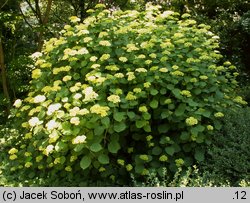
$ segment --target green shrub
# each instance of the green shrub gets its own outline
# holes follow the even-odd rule
[[[180,167],[179,166],[178,171],[177,171],[171,179],[170,175],[166,168],[163,168],[163,170],[164,176],[160,178],[159,177],[156,172],[151,172],[147,177],[144,182],[139,182],[132,176],[132,185],[130,186],[136,187],[140,186],[147,187],[229,187],[233,186],[231,182],[226,178],[212,171],[205,171],[198,169],[200,168],[195,165],[184,170]],[[246,179],[242,179],[234,186],[241,187],[249,187],[250,185],[250,181]]]
[[[212,144],[207,151],[209,156],[205,165],[208,170],[212,171],[217,174],[228,179],[231,183],[231,185],[239,184],[239,182],[243,179],[250,181],[250,133],[250,108],[237,109],[236,111],[228,111],[223,120],[223,126],[220,132],[215,134],[212,138]]]
[[[23,128],[19,136],[12,136],[11,145],[8,149],[10,164],[10,171],[15,172],[20,169],[32,177],[38,174],[44,176],[58,174],[62,177],[76,177],[83,180],[90,177],[94,179],[109,178],[118,184],[124,184],[130,172],[139,177],[148,175],[152,169],[158,168],[158,175],[162,175],[162,166],[176,172],[178,167],[191,165],[194,160],[202,161],[204,157],[203,144],[209,141],[214,129],[220,129],[220,117],[224,117],[223,109],[238,103],[244,104],[243,98],[234,96],[233,89],[238,85],[233,74],[235,67],[228,62],[221,65],[216,64],[222,57],[218,51],[218,39],[209,31],[209,27],[203,24],[199,25],[186,14],[182,15],[170,11],[160,12],[158,8],[148,4],[146,10],[142,12],[132,11],[110,11],[103,9],[103,5],[97,5],[95,10],[87,11],[92,14],[81,24],[76,16],[71,18],[72,25],[66,25],[59,39],[53,38],[45,44],[41,55],[36,60],[36,68],[32,73],[31,89],[27,98],[23,101],[19,100],[15,101],[16,111],[16,128]]]

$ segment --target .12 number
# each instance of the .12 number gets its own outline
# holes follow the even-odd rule
[[[242,192],[237,191],[236,193],[235,191],[236,199],[247,199],[246,196],[246,191],[240,191]]]

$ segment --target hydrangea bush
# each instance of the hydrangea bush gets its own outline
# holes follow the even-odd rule
[[[71,25],[66,25],[60,34],[60,38],[51,38],[44,46],[42,54],[36,54],[36,67],[32,73],[31,89],[27,98],[23,101],[19,100],[15,101],[17,123],[22,129],[22,133],[9,139],[11,146],[9,152],[11,171],[27,169],[40,174],[50,172],[66,175],[75,175],[88,178],[90,174],[113,179],[124,176],[129,172],[142,176],[149,174],[150,170],[157,168],[160,176],[163,166],[173,171],[182,166],[189,166],[196,160],[201,162],[204,158],[203,143],[209,143],[211,134],[221,128],[220,117],[224,116],[223,109],[231,106],[245,104],[242,98],[232,93],[237,85],[235,67],[229,62],[219,65],[222,55],[216,50],[219,46],[218,37],[209,31],[209,26],[198,24],[187,14],[180,15],[171,11],[160,11],[160,7],[148,4],[146,10],[142,12],[134,11],[115,11],[111,13],[104,5],[98,4],[95,9],[87,11],[91,15],[82,22],[76,17],[70,17]]]

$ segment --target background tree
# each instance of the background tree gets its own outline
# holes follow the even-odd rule
[[[8,45],[9,39],[14,37],[15,27],[16,22],[17,24],[18,16],[14,14],[17,9],[18,1],[10,0],[0,1],[0,71],[1,79],[0,77],[1,83],[1,88],[3,92],[0,96],[1,106],[2,108],[2,105],[6,106],[3,110],[8,113],[9,109],[9,102],[10,95],[8,85],[7,76],[6,63],[6,59],[8,60],[12,53],[7,52],[6,49],[10,48]],[[11,48],[13,52],[14,47],[12,46]]]

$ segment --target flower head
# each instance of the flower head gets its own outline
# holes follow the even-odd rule
[[[197,119],[193,117],[190,117],[185,120],[187,121],[185,121],[188,126],[192,126],[198,124],[198,120]]]
[[[30,168],[33,164],[30,162],[26,162],[25,165],[26,168]]]
[[[134,72],[129,72],[125,75],[128,75],[128,81],[130,81],[136,78],[134,74]]]
[[[17,107],[15,108],[20,108],[22,104],[22,100],[18,99],[14,102],[13,106]]]
[[[143,72],[144,73],[148,71],[144,68],[138,68],[136,69],[135,70],[135,71],[140,73]]]
[[[176,76],[184,76],[184,73],[178,70],[177,70],[173,72],[171,72],[171,75]]]
[[[70,81],[72,78],[72,76],[66,75],[68,76],[64,76],[62,80],[65,82]]]
[[[40,69],[36,69],[32,71],[32,78],[35,79],[39,78],[42,74],[41,70]]]
[[[56,104],[52,104],[48,107],[47,114],[47,115],[51,115],[56,111],[60,109],[62,105],[59,103],[54,103]]]
[[[150,82],[146,82],[143,84],[145,88],[149,88],[151,85],[151,83]]]
[[[192,96],[190,91],[186,90],[183,90],[179,93],[182,95],[187,97],[191,97]]]
[[[166,155],[162,155],[161,157],[160,155],[159,161],[164,162],[165,162],[169,159],[168,158]]]
[[[106,99],[109,101],[115,103],[119,103],[121,101],[119,96],[117,95],[111,95]]]
[[[94,91],[92,87],[88,87],[84,89],[83,92],[85,96],[84,100],[82,101],[88,101],[95,100],[98,96],[98,94]]]
[[[71,166],[67,166],[66,168],[65,166],[65,171],[70,172],[72,171],[72,167]]]
[[[124,62],[124,63],[128,61],[129,60],[125,57],[119,57],[119,61]]]
[[[72,141],[72,144],[79,144],[86,143],[86,136],[84,135],[79,136],[75,137]]]
[[[11,155],[10,155],[9,159],[12,160],[13,160],[17,159],[17,155],[15,154]]]
[[[199,78],[203,80],[207,80],[209,78],[207,76],[203,75],[202,74]]]
[[[159,71],[164,73],[168,72],[168,69],[166,68],[160,68]]]
[[[104,117],[108,115],[108,112],[110,108],[106,106],[101,106],[98,104],[96,104],[90,108],[90,112],[93,113],[98,114],[102,117]]]
[[[104,61],[109,59],[110,58],[110,54],[103,54],[100,58],[101,61]]]
[[[46,99],[47,98],[43,95],[36,95],[38,96],[34,97],[34,103],[40,103],[45,101]]]
[[[148,112],[148,110],[146,106],[140,106],[139,109],[140,112]]]
[[[98,58],[95,56],[91,56],[89,60],[92,62],[95,62]],[[99,64],[98,63],[98,65],[99,65]]]
[[[224,117],[224,114],[222,112],[218,112],[214,114],[214,116],[220,118],[220,117]]]
[[[54,148],[54,146],[52,145],[48,145],[44,151],[42,152],[47,156],[51,153],[53,152]]]
[[[10,154],[14,154],[18,152],[19,151],[15,148],[11,148],[8,152]]]
[[[133,92],[128,92],[127,96],[124,98],[129,101],[132,100],[136,100],[137,98],[134,94],[133,96]]]
[[[59,122],[58,124],[55,120],[51,120],[46,124],[47,130],[51,130],[59,127]]]
[[[75,125],[79,125],[80,124],[80,120],[79,117],[73,117],[70,119],[70,123]]]
[[[72,16],[68,19],[73,23],[75,23],[80,22],[80,18],[79,18],[76,16]]]
[[[36,117],[32,117],[28,122],[31,127],[33,127],[42,123],[42,121],[41,121]]]
[[[111,44],[109,41],[105,40],[102,41],[101,42],[100,40],[99,45],[108,47],[112,45]]]
[[[212,131],[214,128],[212,125],[207,125],[207,130]]]

